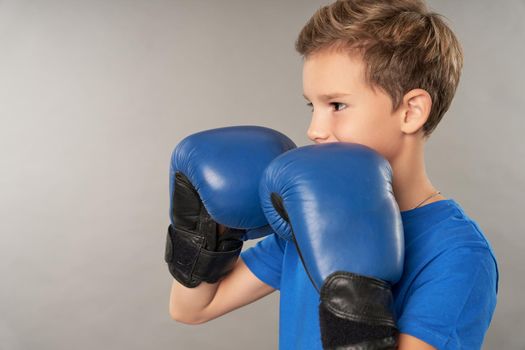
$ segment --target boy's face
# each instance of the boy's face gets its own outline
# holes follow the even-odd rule
[[[392,113],[392,103],[390,97],[383,91],[377,88],[375,92],[364,82],[364,65],[361,59],[335,50],[325,50],[308,56],[305,60],[303,68],[303,87],[305,98],[311,103],[312,111],[312,120],[307,132],[308,137],[316,143],[333,142],[351,142],[363,144],[377,151],[390,161],[399,151],[403,135],[400,128],[401,119],[399,114]],[[330,97],[322,95],[333,95],[342,94]]]

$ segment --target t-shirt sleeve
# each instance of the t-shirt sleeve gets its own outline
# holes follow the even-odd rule
[[[416,279],[407,298],[403,313],[398,320],[398,327],[401,333],[409,334],[426,342],[439,349],[480,349],[494,312],[496,304],[497,288],[497,265],[487,246],[477,246],[459,247],[448,250],[435,258],[421,271],[421,275]]]
[[[251,271],[262,281],[275,289],[280,289],[281,273],[284,253],[285,241],[276,234],[274,233],[255,243],[256,245],[241,252],[240,256]]]

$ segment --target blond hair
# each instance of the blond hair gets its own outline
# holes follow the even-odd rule
[[[442,15],[429,11],[422,0],[393,0],[383,1],[361,0],[339,0],[317,10],[300,32],[295,45],[296,50],[305,58],[318,51],[328,48],[342,49],[352,53],[359,52],[365,64],[365,77],[367,84],[373,88],[378,87],[384,90],[391,98],[394,112],[401,105],[403,97],[408,91],[417,88],[425,89],[432,97],[432,106],[428,119],[423,127],[425,138],[431,134],[450,106],[460,79],[463,62],[463,54],[461,46],[455,35],[443,20]]]

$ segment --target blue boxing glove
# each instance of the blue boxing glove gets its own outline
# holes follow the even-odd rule
[[[404,242],[401,216],[392,189],[392,170],[388,161],[372,149],[360,144],[338,142],[305,146],[290,151],[276,158],[264,172],[260,185],[261,204],[268,221],[278,235],[293,240],[308,276],[320,295],[319,316],[322,342],[324,349],[395,349],[398,336],[393,309],[393,298],[390,285],[399,280],[402,274],[404,255]]]
[[[273,232],[267,222],[260,206],[258,188],[261,176],[265,168],[274,158],[296,146],[288,137],[272,129],[254,126],[238,126],[221,128],[204,131],[188,136],[178,144],[172,154],[170,172],[170,221],[166,243],[165,258],[170,272],[177,281],[189,288],[197,287],[202,281],[214,283],[231,271],[240,253],[244,240],[248,238],[256,238]],[[219,224],[227,227],[226,232],[219,232]]]

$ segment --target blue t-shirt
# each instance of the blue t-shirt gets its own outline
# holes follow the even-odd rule
[[[400,332],[412,335],[439,349],[480,349],[495,309],[498,286],[498,270],[495,256],[489,243],[478,226],[452,198],[428,204],[418,208],[401,212],[405,238],[405,254],[404,271],[401,279],[393,288],[395,315]],[[275,233],[266,237],[254,246],[241,252],[241,257],[251,271],[263,282],[280,291],[279,349],[322,349],[320,334],[318,312],[319,295],[311,283],[303,267],[293,242],[283,240]]]

